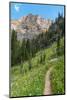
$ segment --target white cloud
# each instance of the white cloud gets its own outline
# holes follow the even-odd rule
[[[20,8],[20,6],[18,5],[16,5],[14,6],[16,11],[19,12]]]

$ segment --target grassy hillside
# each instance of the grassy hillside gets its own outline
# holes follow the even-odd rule
[[[51,75],[51,79],[52,87],[53,94],[64,94],[64,56],[63,56],[59,58],[57,62],[55,62],[52,64],[53,68]]]
[[[21,65],[15,66],[11,68],[11,97],[22,96],[30,96],[39,95],[43,95],[44,86],[45,82],[45,77],[46,73],[49,68],[49,67],[53,67],[53,69],[51,75],[52,90],[53,94],[63,94],[64,92],[64,58],[63,53],[64,55],[63,51],[64,53],[63,47],[64,49],[64,39],[65,38],[61,39],[61,44],[60,48],[62,48],[60,52],[61,52],[60,55],[56,61],[51,61],[51,59],[57,58],[56,51],[56,43],[57,42],[53,43],[53,45],[48,48],[44,50],[42,50],[35,54],[37,55],[31,59],[32,67],[32,69],[31,70],[27,69],[29,68],[29,65],[27,61],[25,63],[24,61],[23,68]],[[43,56],[45,52],[46,56],[46,58],[41,64],[40,61],[40,57],[42,53]]]

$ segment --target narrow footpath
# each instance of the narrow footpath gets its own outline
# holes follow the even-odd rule
[[[46,74],[45,81],[45,86],[44,90],[43,95],[51,95],[52,93],[51,88],[50,75],[52,68],[53,67],[50,67],[47,72]]]

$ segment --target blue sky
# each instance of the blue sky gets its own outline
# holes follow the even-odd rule
[[[32,13],[34,15],[39,15],[44,18],[47,19],[55,20],[55,19],[58,15],[58,13],[62,13],[64,17],[64,6],[62,6],[56,5],[58,6],[52,5],[43,5],[29,4],[15,3],[11,3],[11,19],[15,19],[13,20],[19,19],[23,16],[25,16],[29,14],[30,13]]]

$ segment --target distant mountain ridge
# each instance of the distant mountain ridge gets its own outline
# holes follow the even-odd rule
[[[49,28],[52,23],[52,21],[51,20],[47,20],[43,18],[38,15],[29,14],[26,16],[21,17],[19,20],[11,20],[11,31],[12,29],[16,30],[17,34],[17,38],[18,40],[22,40],[23,38],[27,39],[25,38],[31,39],[37,35],[43,32],[46,33],[44,32],[48,31]]]

